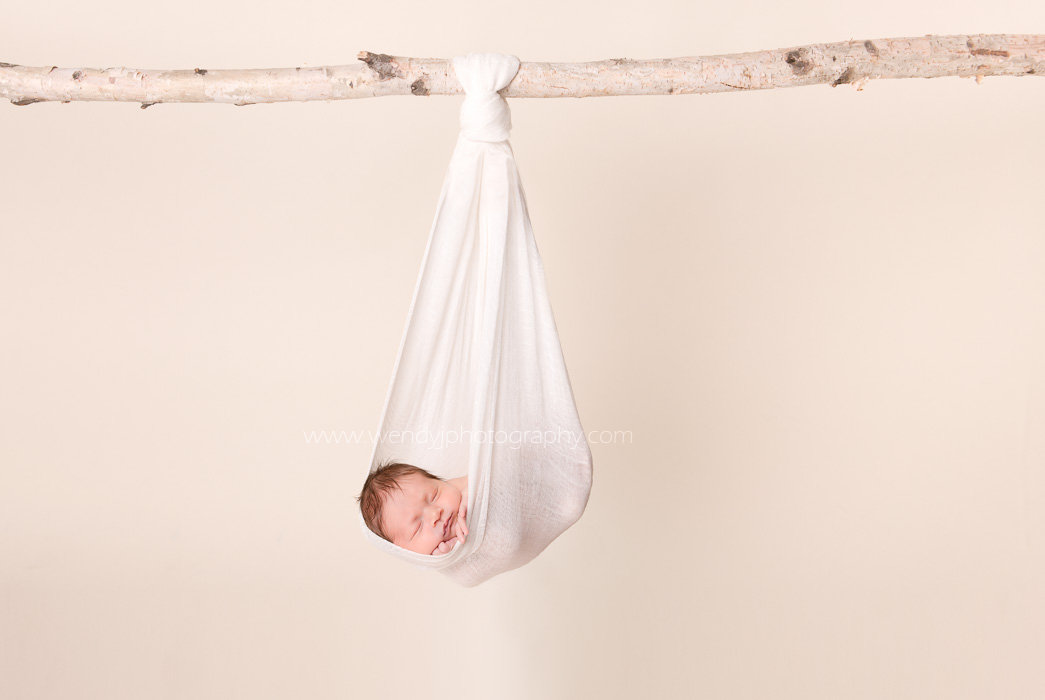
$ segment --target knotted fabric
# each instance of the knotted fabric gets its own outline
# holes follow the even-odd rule
[[[517,57],[499,54],[471,54],[452,59],[456,76],[467,92],[461,111],[461,130],[446,174],[396,360],[370,464],[370,472],[386,461],[407,462],[447,479],[468,474],[468,537],[444,555],[419,554],[396,545],[369,531],[360,513],[358,524],[376,547],[415,565],[436,570],[467,587],[528,563],[583,515],[592,483],[592,456],[579,419],[547,293],[542,262],[535,243],[519,173],[508,138],[512,123],[507,102],[496,92],[509,84],[520,66]]]
[[[461,136],[472,141],[485,142],[498,142],[508,140],[511,128],[511,114],[507,102],[498,92],[509,84],[518,71],[519,61],[516,57],[493,54],[473,54],[455,57],[453,63],[456,75],[466,92],[460,113]]]

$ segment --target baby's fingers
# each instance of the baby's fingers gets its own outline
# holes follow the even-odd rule
[[[467,509],[467,500],[462,500],[458,515],[457,524],[466,536],[468,532],[468,529],[466,521]]]

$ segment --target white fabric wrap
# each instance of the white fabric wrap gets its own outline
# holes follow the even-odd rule
[[[446,479],[468,474],[468,538],[448,553],[436,556],[411,552],[377,536],[358,518],[363,532],[376,547],[421,567],[435,569],[467,587],[528,563],[583,515],[592,484],[592,457],[578,416],[546,288],[543,268],[532,231],[516,161],[508,139],[511,123],[507,102],[497,93],[512,81],[520,64],[515,55],[473,54],[453,58],[455,72],[466,93],[460,116],[461,131],[446,175],[394,367],[369,470],[388,460],[411,463]]]

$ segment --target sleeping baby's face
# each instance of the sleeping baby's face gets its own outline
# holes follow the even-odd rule
[[[381,516],[383,529],[393,543],[408,550],[424,554],[438,554],[451,548],[455,537],[460,531],[458,520],[462,504],[462,492],[453,484],[417,474],[408,474],[397,481],[402,490],[394,490],[385,497]],[[450,544],[441,546],[445,542]]]

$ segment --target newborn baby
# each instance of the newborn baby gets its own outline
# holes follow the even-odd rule
[[[423,554],[438,555],[450,552],[457,542],[464,542],[468,532],[466,521],[467,501],[467,476],[444,480],[416,466],[400,463],[383,464],[369,474],[357,499],[365,522],[375,534],[405,549]]]

